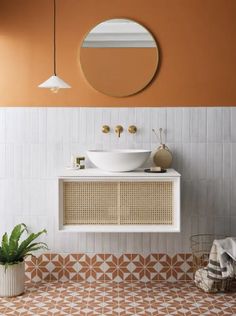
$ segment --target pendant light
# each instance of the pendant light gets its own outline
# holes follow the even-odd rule
[[[52,92],[57,93],[59,89],[71,88],[72,87],[59,77],[57,75],[56,70],[56,0],[52,0],[54,1],[53,4],[53,70],[54,72],[52,76],[37,87],[42,88],[50,89]]]

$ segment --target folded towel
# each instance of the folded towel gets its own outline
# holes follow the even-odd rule
[[[225,278],[230,277],[234,277],[234,265],[236,261],[236,238],[230,237],[227,238],[219,240],[215,240],[214,243],[216,245],[219,259],[220,266],[222,270],[222,277]]]
[[[196,271],[195,276],[195,284],[205,292],[215,292],[225,290],[227,286],[227,279],[234,278],[236,275],[236,238],[229,237],[224,239],[218,240],[214,240],[210,253],[209,258],[209,262],[206,268],[202,268]]]
[[[207,265],[208,274],[208,278],[214,280],[220,280],[228,278],[231,278],[235,276],[236,249],[236,238],[229,237],[224,239],[218,240],[214,240],[210,253],[208,267]]]

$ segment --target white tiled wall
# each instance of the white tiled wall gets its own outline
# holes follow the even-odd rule
[[[29,225],[31,229],[36,230],[47,227],[48,233],[46,239],[52,251],[67,252],[163,252],[172,253],[189,251],[189,235],[196,233],[212,233],[236,235],[236,108],[221,107],[215,108],[147,108],[8,108],[0,108],[0,233],[10,229],[16,223],[23,222]],[[174,155],[174,166],[182,175],[182,232],[177,234],[169,233],[164,234],[106,233],[91,233],[87,234],[69,233],[59,233],[55,224],[55,218],[57,211],[57,184],[56,179],[60,170],[69,163],[71,153],[84,153],[87,148],[157,148],[157,142],[150,129],[160,127],[167,130],[166,137],[167,143]],[[113,128],[118,124],[123,125],[126,129],[119,140],[115,133],[105,134],[100,133],[102,124],[108,124]],[[136,135],[129,135],[126,128],[131,124],[135,124],[140,129]]]

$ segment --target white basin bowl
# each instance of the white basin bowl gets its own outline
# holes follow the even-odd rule
[[[113,150],[109,151],[103,150],[87,150],[87,156],[95,166],[106,171],[115,172],[123,172],[130,171],[134,170],[138,168],[147,160],[150,155],[151,151],[147,150],[126,149],[128,150]]]

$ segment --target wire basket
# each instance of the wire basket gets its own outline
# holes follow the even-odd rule
[[[196,272],[196,271],[207,266],[209,261],[209,257],[213,242],[216,239],[222,239],[227,237],[222,235],[206,234],[196,234],[198,235],[193,235],[190,237],[191,249],[193,257],[193,267],[192,265],[194,276]],[[212,292],[225,291],[229,291],[232,287],[232,283],[234,279],[228,278],[229,279],[219,280],[215,280],[212,287]]]
[[[211,234],[196,234],[198,235],[193,235],[190,237],[191,249],[193,257],[193,271],[194,273],[200,268],[206,267],[208,263],[209,259],[209,256],[213,242],[216,239],[222,239],[226,237],[224,236],[218,236]]]

